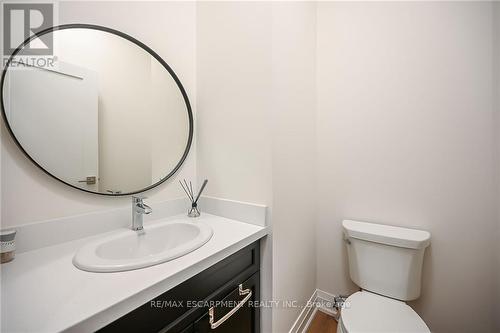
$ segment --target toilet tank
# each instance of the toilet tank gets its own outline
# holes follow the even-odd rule
[[[379,224],[345,220],[342,224],[347,250],[350,276],[353,282],[363,289],[382,295],[404,301],[414,300],[420,296],[421,286],[421,275],[424,251],[430,242],[430,232]]]

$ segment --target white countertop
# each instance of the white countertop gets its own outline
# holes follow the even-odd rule
[[[86,243],[103,235],[99,235],[18,254],[13,262],[1,265],[1,332],[58,332],[62,331],[79,332],[93,332],[195,275],[267,234],[267,228],[204,213],[199,219],[212,227],[214,234],[210,241],[196,250],[184,256],[162,264],[132,271],[108,273],[95,273],[79,270],[72,263],[72,259],[77,249]],[[186,219],[185,214],[150,222],[145,225],[167,220]]]

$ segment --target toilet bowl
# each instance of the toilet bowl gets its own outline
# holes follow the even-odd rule
[[[430,333],[429,329],[425,323],[413,309],[404,302],[375,294],[367,291],[361,291],[353,294],[347,298],[345,305],[341,312],[339,323],[337,327],[337,333]]]
[[[353,294],[347,298],[341,313],[337,333],[426,333],[431,332],[426,324],[412,308],[404,302],[414,300],[420,296],[421,288],[421,273],[425,249],[430,243],[430,234],[426,231],[411,229],[379,224],[345,220],[342,224],[347,250],[350,278],[363,290]]]

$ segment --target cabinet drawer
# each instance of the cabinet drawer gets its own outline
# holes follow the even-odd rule
[[[260,331],[260,313],[259,308],[252,305],[255,301],[260,299],[260,273],[255,273],[252,277],[247,280],[231,291],[219,304],[216,300],[212,300],[214,305],[205,310],[205,314],[194,323],[194,333],[200,333],[210,332],[217,333],[256,333]]]
[[[98,332],[139,332],[143,333],[152,332],[181,332],[188,327],[187,322],[192,322],[202,314],[203,308],[190,306],[189,302],[211,299],[219,295],[225,295],[239,283],[247,279],[259,270],[260,263],[259,240],[212,266],[170,290],[134,310],[103,328]]]

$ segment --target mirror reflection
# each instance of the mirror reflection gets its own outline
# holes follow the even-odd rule
[[[13,58],[5,74],[3,89],[4,110],[8,125],[18,143],[32,160],[47,172],[67,184],[87,191],[105,194],[124,194],[138,192],[160,182],[172,174],[179,167],[188,151],[192,135],[192,119],[188,100],[184,98],[182,86],[159,60],[150,53],[130,40],[107,31],[84,28],[69,28],[50,32],[54,42],[53,57],[41,65],[27,61],[30,55],[28,49],[24,48]],[[43,42],[36,37],[31,43]]]

